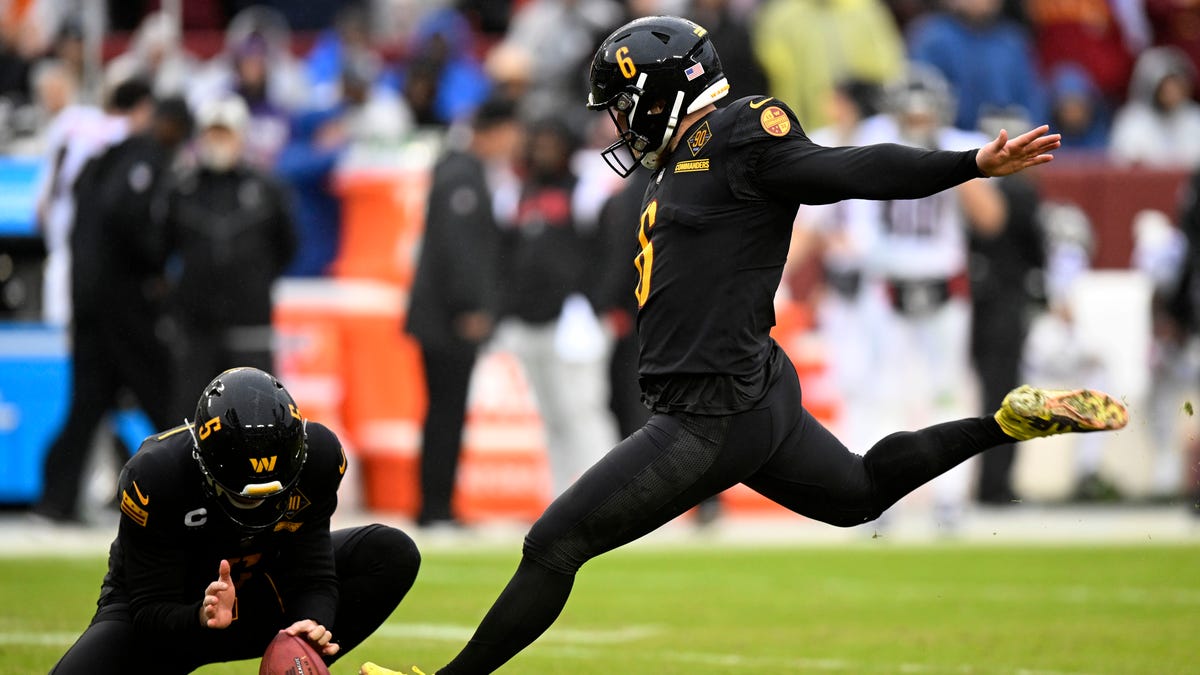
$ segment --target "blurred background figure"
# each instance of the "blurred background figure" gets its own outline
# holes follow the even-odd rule
[[[148,82],[157,97],[177,96],[184,94],[196,67],[194,58],[184,49],[179,24],[161,10],[147,15],[134,35],[128,50],[108,63],[105,70],[105,79],[110,82],[121,82],[135,77]]]
[[[884,283],[891,305],[883,329],[886,333],[881,369],[875,375],[880,396],[876,416],[900,415],[891,428],[913,428],[964,416],[973,401],[963,393],[969,390],[969,327],[968,232],[992,237],[1003,228],[1006,212],[1003,197],[991,182],[974,179],[951,190],[921,199],[883,202],[850,201],[848,219],[871,223],[873,249],[867,254],[865,272]],[[927,149],[960,150],[982,146],[988,138],[953,128],[955,102],[947,81],[937,70],[925,64],[912,63],[907,73],[885,89],[885,114],[863,125],[862,143],[894,142]],[[962,522],[973,463],[968,460],[933,481],[934,517],[940,527],[952,531]]]
[[[421,505],[416,521],[423,527],[458,524],[452,506],[470,379],[481,344],[491,335],[498,301],[496,294],[499,232],[494,214],[493,195],[496,178],[509,170],[520,144],[521,133],[513,102],[503,99],[488,99],[474,114],[469,133],[456,133],[435,166],[426,206],[425,229],[411,294],[405,330],[419,342],[423,360],[428,407],[422,433],[420,471]]]
[[[974,131],[978,129],[980,116],[991,110],[1019,108],[1026,119],[1045,120],[1046,108],[1038,72],[1032,57],[1032,45],[1022,28],[1001,14],[1002,0],[947,0],[944,11],[931,13],[910,24],[906,32],[910,59],[936,67],[947,79],[957,98],[957,112],[952,124],[960,129]]]
[[[891,81],[903,72],[905,60],[904,44],[894,21],[886,6],[878,0],[839,0],[835,2],[822,2],[815,0],[766,0],[758,11],[752,34],[758,59],[768,78],[770,94],[787,103],[796,114],[804,127],[814,129],[830,124],[825,103],[836,82],[854,79],[880,84]]]
[[[1108,381],[1108,376],[1101,354],[1097,353],[1093,341],[1086,340],[1081,334],[1072,309],[1073,295],[1091,267],[1095,248],[1095,238],[1091,222],[1085,212],[1076,205],[1062,202],[1044,202],[1038,213],[1038,219],[1043,229],[1046,243],[1045,289],[1047,309],[1034,318],[1026,342],[1024,379],[1049,387],[1091,387]],[[1102,475],[1103,442],[1094,435],[1084,434],[1075,439],[1075,483],[1071,497],[1074,501],[1111,501],[1120,497],[1115,484]]]
[[[171,310],[174,322],[175,372],[174,400],[181,411],[215,375],[233,367],[245,366],[274,371],[271,287],[290,261],[296,249],[295,227],[283,190],[272,178],[242,160],[243,136],[246,132],[250,113],[240,97],[229,95],[207,102],[197,113],[199,136],[196,144],[197,166],[182,172],[171,185],[166,200],[164,225],[167,251],[170,256]]]
[[[503,321],[497,343],[516,355],[533,389],[545,429],[554,491],[558,495],[615,443],[616,430],[608,406],[607,367],[608,345],[594,310],[589,245],[592,233],[585,230],[573,208],[577,179],[569,164],[578,142],[562,119],[550,118],[528,124],[523,156],[522,182],[512,219],[501,223],[501,302]]]
[[[997,231],[970,230],[968,238],[971,315],[970,353],[972,362],[979,379],[981,415],[999,409],[1005,395],[1022,383],[1022,363],[1025,343],[1031,321],[1044,304],[1044,272],[1046,257],[1044,234],[1037,217],[1041,201],[1036,186],[1023,173],[993,180],[1003,200],[1003,223]],[[1017,446],[1012,443],[991,448],[980,456],[977,498],[981,504],[1000,506],[1013,504],[1018,498],[1012,486],[1012,471]],[[1000,129],[1031,128],[1028,120],[1000,117],[982,120],[984,134],[994,138]]]
[[[37,218],[47,251],[43,280],[43,319],[52,325],[67,326],[71,317],[71,233],[75,217],[74,183],[86,162],[126,135],[128,129],[125,116],[143,101],[120,95],[111,98],[106,112],[97,107],[78,104],[76,100],[77,84],[74,73],[67,65],[57,61],[45,61],[34,70],[34,87],[39,105],[49,121],[42,138],[44,164],[38,186],[37,203]]]
[[[1151,304],[1152,336],[1150,359],[1151,374],[1147,405],[1149,427],[1154,446],[1150,493],[1152,499],[1168,501],[1181,495],[1183,462],[1181,424],[1186,416],[1184,405],[1200,378],[1196,344],[1192,338],[1190,308],[1179,305],[1188,249],[1187,236],[1161,211],[1145,210],[1137,213],[1132,224],[1134,245],[1129,266],[1151,280],[1153,288]],[[1184,216],[1195,219],[1199,214],[1185,212]]]
[[[801,266],[814,263],[820,267],[821,286],[815,298],[817,327],[829,356],[829,365],[843,408],[842,419],[837,431],[840,439],[853,451],[863,453],[887,431],[879,425],[876,374],[882,366],[882,341],[887,337],[880,328],[888,313],[885,289],[878,278],[864,276],[864,269],[878,233],[869,219],[851,219],[852,206],[847,202],[816,206],[804,205],[798,211],[785,278],[792,278],[801,273]],[[878,114],[883,97],[883,88],[871,82],[847,79],[836,86],[828,102],[830,125],[812,131],[809,138],[826,147],[861,145],[863,123]]]
[[[190,133],[191,119],[185,104],[178,99],[164,101],[155,109],[148,84],[136,81],[120,85],[113,93],[115,108],[127,110],[128,137],[85,165],[75,187],[76,203],[87,207],[78,209],[71,237],[73,318],[71,328],[73,351],[70,407],[63,427],[44,460],[43,494],[33,512],[58,523],[79,520],[80,476],[95,433],[104,416],[121,404],[120,396],[129,392],[158,428],[168,428],[186,414],[170,404],[170,362],[163,335],[164,273],[161,233],[152,214],[179,147]]]
[[[766,75],[755,53],[748,23],[743,12],[736,11],[731,0],[690,0],[683,14],[707,30],[711,39],[720,52],[722,69],[730,83],[730,92],[726,100],[732,101],[745,96],[764,94],[769,90]]]
[[[298,114],[293,118],[288,142],[281,152],[275,166],[275,172],[288,191],[297,228],[298,243],[295,255],[285,272],[286,276],[317,277],[328,273],[330,265],[337,257],[341,229],[342,207],[333,187],[335,171],[346,151],[350,140],[343,108],[331,108]]]
[[[1148,29],[1139,3],[1114,0],[1026,0],[1025,6],[1040,68],[1046,74],[1062,63],[1077,63],[1086,68],[1111,107],[1119,104],[1125,97],[1134,58],[1148,43]]]
[[[1191,168],[1200,164],[1200,105],[1191,98],[1195,92],[1196,73],[1184,54],[1174,47],[1155,47],[1139,55],[1129,87],[1129,101],[1118,110],[1113,124],[1110,151],[1112,158],[1121,162],[1163,167]]]
[[[465,17],[454,8],[442,8],[426,14],[419,23],[412,39],[412,53],[407,65],[400,74],[400,87],[419,125],[433,125],[445,126],[468,118],[471,113],[490,93],[490,85],[476,50],[475,38]]]
[[[1064,62],[1055,67],[1050,74],[1048,86],[1049,123],[1054,131],[1062,135],[1062,146],[1058,153],[1090,152],[1100,154],[1106,151],[1111,121],[1111,109],[1085,68],[1075,62]]]
[[[621,22],[623,15],[621,5],[611,0],[530,0],[517,6],[510,23],[504,42],[521,46],[536,58],[536,77],[532,79],[528,93],[528,110],[537,118],[564,117],[572,121],[573,128],[579,128],[587,112],[576,102],[587,99],[586,70],[597,43]]]
[[[303,68],[291,51],[291,34],[286,19],[275,10],[262,6],[251,6],[238,13],[226,28],[224,49],[198,72],[188,92],[189,103],[198,111],[205,103],[230,94],[237,94],[249,108],[250,113],[244,141],[244,153],[248,162],[260,168],[270,168],[286,140],[288,117],[293,111],[304,109],[311,105],[310,87]]]

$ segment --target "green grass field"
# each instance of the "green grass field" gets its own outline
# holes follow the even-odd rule
[[[570,603],[555,627],[501,671],[528,675],[779,673],[1022,673],[1028,675],[1096,673],[1200,673],[1196,650],[1200,620],[1200,546],[1167,545],[1038,547],[945,545],[897,546],[873,542],[839,547],[739,549],[633,547],[590,562],[580,574]],[[396,667],[417,664],[429,674],[456,652],[515,568],[516,552],[468,552],[428,551],[415,588],[381,631],[332,669],[335,675],[354,673],[362,659]],[[12,559],[0,559],[0,673],[45,673],[90,617],[104,563],[102,559]],[[210,666],[201,673],[255,673],[256,662]]]

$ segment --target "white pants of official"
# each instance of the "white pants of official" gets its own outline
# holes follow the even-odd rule
[[[556,342],[557,323],[532,324],[510,319],[500,325],[496,339],[497,346],[516,355],[533,390],[545,430],[549,463],[555,496],[560,494],[617,443],[616,424],[608,406],[609,388],[607,371],[611,344],[592,359],[565,358]]]

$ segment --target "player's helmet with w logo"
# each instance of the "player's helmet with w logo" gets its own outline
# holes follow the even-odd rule
[[[235,524],[249,531],[258,531],[274,525],[283,517],[290,493],[297,483],[307,458],[306,422],[301,416],[292,397],[274,376],[254,368],[235,368],[222,373],[206,386],[197,404],[195,419],[190,428],[194,442],[193,455],[203,475],[206,489],[223,511]]]
[[[587,106],[590,110],[609,110],[621,136],[602,153],[611,168],[623,177],[632,173],[638,162],[651,169],[658,168],[659,159],[682,117],[724,97],[730,90],[716,51],[705,29],[690,21],[678,17],[656,16],[635,20],[616,30],[600,46],[592,62],[590,73],[591,89]],[[630,156],[618,154],[623,148]]]

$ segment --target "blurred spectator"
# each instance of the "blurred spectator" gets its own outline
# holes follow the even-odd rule
[[[1147,37],[1144,18],[1140,13],[1140,3],[1117,0],[1027,0],[1027,10],[1042,72],[1049,72],[1062,62],[1078,63],[1088,70],[1097,86],[1111,105],[1116,105],[1125,98],[1134,56],[1147,45]]]
[[[890,81],[901,74],[905,64],[904,45],[890,13],[880,0],[846,0],[830,3],[819,0],[767,0],[759,10],[753,33],[756,54],[768,77],[770,93],[789,105],[805,128],[818,128],[831,123],[824,106],[836,82],[852,78],[879,84]]]
[[[464,13],[479,30],[485,36],[493,40],[498,40],[507,32],[513,11],[514,0],[459,0],[458,5]]]
[[[279,111],[291,111],[309,106],[310,88],[302,65],[293,57],[290,49],[291,35],[288,24],[281,14],[266,7],[251,6],[238,13],[226,28],[224,50],[201,68],[188,92],[188,101],[197,110],[206,102],[234,92],[242,96],[255,116],[262,114],[273,116]],[[271,136],[277,147],[284,139]],[[252,130],[250,136],[257,136],[257,130]]]
[[[97,105],[102,103],[99,93],[101,82],[88,82],[88,72],[85,49],[83,28],[79,20],[72,19],[64,22],[55,37],[49,51],[49,57],[62,63],[73,76],[79,87],[79,101]]]
[[[554,117],[530,124],[524,151],[524,173],[514,217],[511,223],[502,223],[501,255],[501,303],[504,320],[498,336],[499,344],[516,354],[532,387],[545,429],[554,492],[560,494],[611,447],[617,433],[607,406],[607,342],[590,300],[588,232],[581,226],[572,207],[578,180],[569,165],[578,143],[564,121]]]
[[[1118,110],[1113,126],[1110,147],[1111,157],[1120,162],[1167,167],[1192,168],[1200,164],[1200,106],[1192,98],[1197,74],[1182,52],[1172,47],[1157,47],[1146,50],[1139,57],[1129,89],[1129,101]]]
[[[339,244],[341,220],[341,202],[331,185],[335,169],[349,142],[343,110],[339,107],[321,111],[314,111],[297,115],[293,120],[288,142],[281,153],[275,168],[276,173],[289,189],[298,232],[298,245],[296,253],[285,273],[289,276],[319,276],[327,274],[329,266],[336,258]]]
[[[109,62],[106,68],[105,79],[109,82],[121,82],[135,77],[149,82],[156,96],[163,97],[184,94],[196,67],[194,60],[184,48],[180,26],[169,16],[161,11],[148,14],[138,28],[127,51]]]
[[[744,96],[764,94],[768,89],[766,75],[755,54],[748,26],[742,17],[733,11],[731,0],[690,0],[691,7],[686,16],[707,30],[712,41],[720,54],[722,69],[730,82],[730,93],[725,100],[732,101]]]
[[[908,26],[907,35],[910,59],[935,66],[946,77],[958,100],[954,125],[960,129],[971,131],[978,129],[980,116],[994,110],[1019,108],[1025,118],[1040,121],[1045,119],[1044,93],[1039,88],[1040,79],[1033,60],[1033,48],[1028,36],[1020,26],[1000,15],[1002,0],[947,0],[946,10],[925,16]]]
[[[493,188],[489,177],[511,165],[521,139],[513,103],[502,99],[489,99],[475,112],[469,136],[454,134],[446,151],[434,168],[427,205],[424,237],[411,293],[406,329],[421,346],[429,406],[423,428],[420,476],[422,501],[417,521],[420,526],[456,524],[451,504],[457,470],[470,378],[480,346],[492,332],[497,305],[496,290],[497,239],[499,235],[493,208]]]
[[[1152,44],[1156,46],[1174,46],[1186,54],[1195,71],[1200,71],[1200,5],[1192,0],[1144,0],[1144,9],[1151,33]]]
[[[537,77],[533,78],[525,105],[539,117],[563,116],[569,119],[581,119],[587,112],[579,102],[586,100],[586,70],[596,46],[623,18],[620,5],[610,0],[529,0],[519,6],[512,18],[505,42],[519,45],[536,57]]]
[[[378,146],[398,144],[414,127],[413,116],[407,105],[394,89],[379,83],[379,59],[373,53],[363,52],[351,56],[343,64],[340,89],[340,104],[345,107],[350,136],[355,142]]]
[[[331,29],[323,30],[305,58],[305,67],[312,90],[311,104],[317,108],[325,108],[337,104],[342,98],[342,83],[348,62],[374,53],[371,37],[370,16],[363,2],[351,2],[339,9]],[[382,74],[377,67],[372,77]],[[395,82],[391,82],[390,87],[395,91]]]
[[[1092,151],[1103,151],[1107,148],[1111,113],[1107,102],[1084,67],[1074,62],[1063,62],[1055,67],[1049,76],[1049,94],[1050,116],[1048,121],[1053,131],[1062,134],[1062,146],[1059,152]]]
[[[1192,390],[1200,373],[1188,329],[1187,313],[1178,313],[1173,301],[1179,298],[1188,249],[1187,236],[1160,210],[1143,210],[1136,215],[1132,224],[1134,245],[1130,262],[1131,268],[1143,273],[1153,286],[1151,305],[1152,337],[1150,360],[1151,376],[1147,406],[1151,436],[1154,449],[1151,476],[1151,496],[1164,500],[1180,497],[1183,468],[1179,419],[1186,393]]]
[[[232,95],[206,102],[197,112],[199,135],[196,145],[198,165],[177,177],[167,193],[164,224],[167,251],[171,258],[171,309],[175,323],[176,369],[174,398],[181,411],[215,375],[233,367],[247,366],[274,371],[271,320],[271,286],[289,263],[296,249],[295,229],[283,190],[269,176],[242,160],[243,138],[248,129],[249,112],[243,100]]]
[[[401,74],[401,86],[419,124],[425,124],[431,121],[444,126],[467,117],[489,93],[490,84],[475,53],[475,37],[466,19],[457,10],[447,8],[432,11],[422,19],[413,38],[412,60]],[[547,67],[552,65],[550,61],[543,61]]]
[[[191,121],[185,104],[179,99],[161,102],[151,118],[153,102],[149,85],[136,81],[120,85],[114,93],[114,107],[126,109],[130,136],[87,164],[76,183],[75,197],[78,208],[71,240],[73,309],[71,401],[65,424],[44,459],[44,491],[33,511],[58,523],[79,520],[80,475],[94,434],[104,415],[117,407],[120,394],[129,391],[157,428],[169,428],[185,415],[185,409],[174,408],[170,402],[169,357],[161,330],[163,261],[160,232],[151,214],[178,148],[187,137]]]
[[[38,184],[37,203],[38,224],[45,241],[47,253],[43,282],[43,318],[48,323],[65,327],[71,319],[71,234],[75,217],[74,183],[86,162],[126,135],[128,127],[126,116],[141,113],[145,105],[140,95],[130,96],[128,87],[118,89],[106,112],[95,107],[75,104],[77,83],[71,70],[59,61],[45,61],[35,69],[34,84],[39,104],[49,122],[44,134],[44,167]]]
[[[532,119],[541,113],[536,108],[536,101],[528,96],[533,83],[534,61],[533,54],[524,46],[511,42],[503,42],[498,44],[489,51],[484,64],[484,69],[493,86],[493,95],[503,97],[518,103],[518,112],[522,117]]]
[[[1005,395],[1022,383],[1022,358],[1030,322],[1044,300],[1043,279],[1046,256],[1044,235],[1037,217],[1040,201],[1036,186],[1021,173],[994,181],[1003,199],[1004,221],[998,232],[970,231],[968,240],[971,313],[970,353],[980,384],[980,408],[984,415],[999,408]],[[992,448],[981,455],[977,497],[981,503],[1000,506],[1014,503],[1017,497],[1011,484],[1016,445],[1010,443]],[[1016,129],[1029,128],[1029,121],[1009,119],[985,120],[983,129],[990,135],[1003,128]]]

